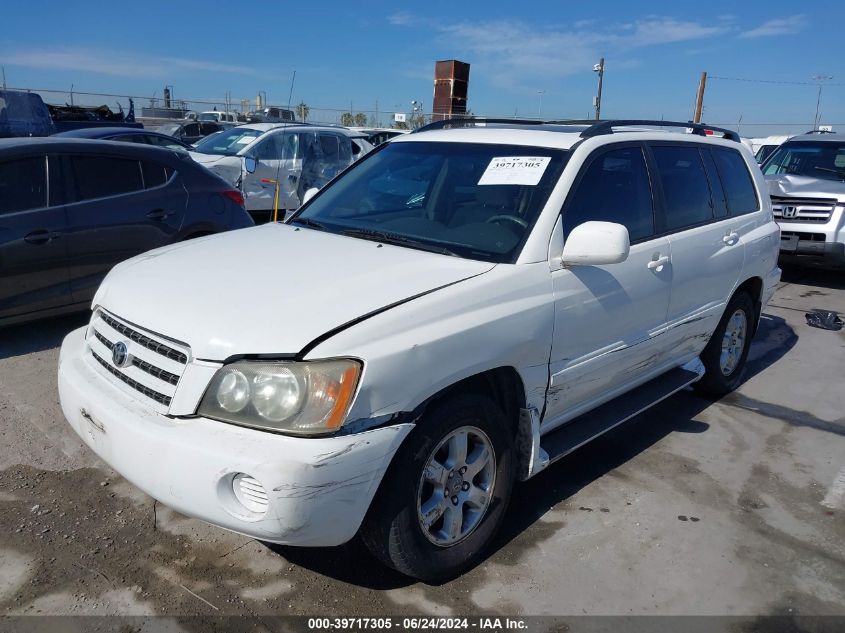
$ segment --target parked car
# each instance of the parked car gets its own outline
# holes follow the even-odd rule
[[[223,112],[214,110],[212,111],[205,111],[198,114],[195,120],[202,122],[206,122],[227,123],[235,125],[239,123],[237,112]]]
[[[204,122],[178,121],[180,122],[167,123],[158,127],[156,131],[159,133],[176,138],[189,145],[193,145],[204,138],[224,129],[221,124],[213,122]]]
[[[130,98],[130,112],[126,115],[113,113],[107,106],[95,107],[47,106],[37,93],[0,89],[0,138],[21,137],[37,137],[48,136],[56,133],[83,128],[110,128],[114,127],[143,128],[142,124],[135,121],[134,106]]]
[[[377,146],[397,136],[409,133],[411,130],[403,130],[392,128],[376,128],[350,127],[350,129],[363,135],[373,146]]]
[[[113,269],[94,299],[92,321],[64,339],[59,364],[59,392],[64,415],[82,439],[120,474],[175,510],[264,541],[304,546],[337,546],[358,534],[380,560],[410,576],[429,580],[451,576],[478,562],[505,516],[515,481],[528,479],[571,451],[690,384],[709,394],[725,394],[738,386],[761,312],[779,280],[778,238],[764,179],[749,150],[736,140],[652,131],[631,132],[608,121],[589,126],[502,123],[453,129],[451,120],[394,140],[356,164],[309,200],[292,219],[149,254]]]
[[[193,150],[192,146],[171,136],[157,132],[127,128],[85,128],[56,134],[53,136],[64,138],[80,138],[106,140],[145,144],[168,149],[188,151]]]
[[[756,160],[759,164],[763,164],[766,160],[779,146],[791,137],[788,135],[776,135],[760,138],[755,138],[749,139],[752,144],[752,150],[755,155]]]
[[[240,192],[194,163],[185,152],[125,143],[53,137],[42,139],[0,139],[0,321],[2,325],[88,308],[99,283],[114,264],[151,249],[195,237],[252,225]]]
[[[323,127],[299,124],[291,125],[260,123],[239,126],[198,143],[191,154],[195,160],[242,190],[246,199],[246,208],[257,222],[268,221],[273,217],[276,185],[271,180],[280,182],[279,210],[280,216],[299,207],[306,190],[313,188],[319,188],[372,147],[361,138],[356,141],[360,148],[357,154],[353,153],[353,141],[358,135],[340,127]],[[247,169],[246,159],[252,159],[251,169]]]
[[[781,255],[789,259],[815,260],[839,266],[845,264],[845,134],[810,134],[794,137],[780,146],[761,167],[768,182],[775,219],[781,227]]]
[[[295,115],[292,110],[278,107],[267,107],[262,110],[249,113],[245,118],[247,123],[287,123],[295,121]]]

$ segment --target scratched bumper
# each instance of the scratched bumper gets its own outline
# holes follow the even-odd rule
[[[412,426],[405,424],[385,427],[343,437],[323,438],[294,438],[240,427],[203,418],[172,418],[153,412],[106,381],[88,365],[84,352],[84,327],[69,334],[63,342],[59,364],[59,395],[65,417],[84,442],[121,475],[154,498],[184,514],[260,540],[302,546],[334,546],[350,540],[357,531],[390,460]],[[258,515],[239,504],[232,491],[232,477],[244,472],[260,482],[270,499],[267,511]]]

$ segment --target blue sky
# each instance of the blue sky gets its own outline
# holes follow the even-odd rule
[[[845,124],[845,57],[842,53],[845,1],[693,2],[528,2],[378,2],[211,2],[146,0],[134,3],[65,1],[42,3],[13,2],[3,6],[0,56],[8,86],[68,89],[72,83],[77,91],[160,96],[164,84],[173,84],[176,98],[219,99],[229,90],[235,101],[267,91],[270,102],[286,104],[292,73],[296,70],[293,100],[317,107],[369,110],[409,110],[413,98],[430,110],[434,60],[456,58],[472,63],[468,104],[475,114],[537,116],[541,99],[543,117],[584,117],[590,113],[597,79],[591,68],[601,55],[606,58],[603,116],[690,119],[700,71],[716,77],[811,83],[807,85],[710,79],[706,92],[705,120],[736,125],[742,116],[743,134],[775,132],[781,128],[753,127],[752,123],[796,123],[798,132],[814,119],[817,92],[812,76],[831,76],[822,95],[822,122]]]

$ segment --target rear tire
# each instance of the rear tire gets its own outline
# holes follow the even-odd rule
[[[704,377],[693,386],[697,391],[710,396],[720,397],[735,390],[742,382],[747,358],[755,326],[756,311],[751,296],[745,291],[739,291],[729,301],[722,318],[700,357],[706,371]]]
[[[433,405],[401,446],[385,476],[361,528],[361,535],[369,550],[385,564],[407,575],[421,580],[430,581],[453,577],[475,564],[484,553],[500,526],[510,499],[515,475],[513,440],[510,425],[499,407],[489,398],[475,394],[460,394]]]

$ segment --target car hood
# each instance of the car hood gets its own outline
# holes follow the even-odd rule
[[[210,154],[206,154],[199,152],[188,152],[194,161],[202,165],[214,173],[221,177],[227,182],[234,185],[241,175],[242,165],[242,159],[238,156],[230,156]]]
[[[218,361],[240,354],[297,354],[320,336],[356,320],[431,291],[489,271],[495,264],[458,258],[280,224],[268,224],[172,245],[140,255],[115,267],[102,284],[93,302],[132,324],[190,346],[194,358]]]
[[[821,179],[797,175],[785,174],[766,176],[771,196],[817,197],[832,197],[845,198],[845,182]]]

